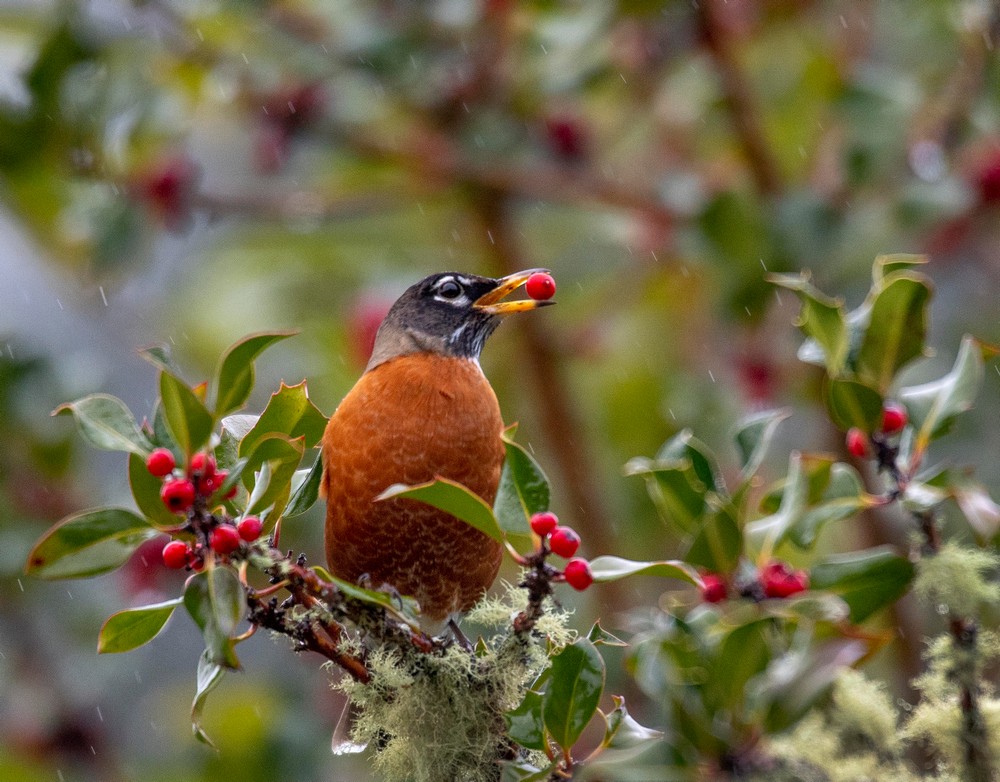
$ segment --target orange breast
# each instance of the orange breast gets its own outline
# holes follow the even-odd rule
[[[325,544],[329,567],[336,576],[354,582],[366,574],[374,586],[387,584],[419,601],[424,615],[435,622],[471,607],[494,580],[501,560],[501,545],[448,514],[414,501],[400,499],[375,502],[375,498],[393,483],[418,484],[441,476],[463,484],[491,505],[496,495],[504,454],[500,436],[503,425],[495,394],[478,366],[471,361],[427,354],[397,357],[366,372],[337,408],[323,437],[324,483],[328,505]]]

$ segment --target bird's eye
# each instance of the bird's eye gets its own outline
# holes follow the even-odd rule
[[[438,294],[445,299],[454,299],[459,297],[462,293],[462,288],[455,280],[446,280],[439,285]]]

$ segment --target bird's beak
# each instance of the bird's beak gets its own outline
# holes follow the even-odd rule
[[[504,316],[514,313],[528,311],[556,303],[550,300],[521,299],[509,301],[501,301],[508,295],[520,287],[535,273],[549,273],[548,269],[535,268],[513,273],[498,280],[497,286],[480,297],[474,302],[473,307],[493,315]]]

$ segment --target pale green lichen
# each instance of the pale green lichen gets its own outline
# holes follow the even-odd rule
[[[423,653],[411,648],[370,648],[367,659],[373,676],[366,685],[347,678],[336,684],[358,708],[351,739],[372,748],[374,766],[387,782],[487,782],[499,778],[501,760],[506,750],[504,712],[518,706],[526,689],[547,663],[549,645],[561,646],[573,637],[566,626],[566,612],[550,609],[531,636],[515,636],[510,629],[511,616],[523,606],[523,591],[511,587],[499,598],[488,598],[470,612],[469,620],[482,627],[494,629],[484,644],[478,644],[475,656],[455,645],[439,653]]]
[[[1000,564],[1000,558],[993,551],[964,547],[948,541],[937,553],[923,557],[918,563],[914,587],[915,593],[935,607],[938,611],[956,616],[975,616],[982,605],[1000,600],[1000,585],[990,580],[989,576]]]

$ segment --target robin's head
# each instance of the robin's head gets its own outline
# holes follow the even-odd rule
[[[420,352],[428,352],[477,360],[485,342],[506,315],[535,309],[555,302],[527,299],[504,301],[505,297],[524,284],[531,275],[544,269],[529,269],[499,279],[455,272],[444,272],[429,276],[407,289],[392,306],[378,330],[372,355],[367,366],[368,370],[397,356]]]

